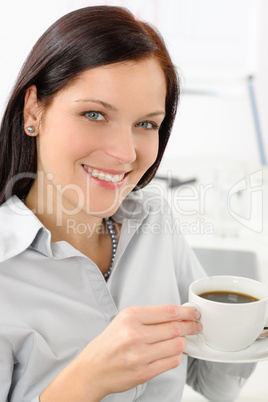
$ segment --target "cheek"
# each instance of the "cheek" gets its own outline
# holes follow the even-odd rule
[[[57,126],[56,124],[52,124],[53,130],[49,129],[45,129],[41,131],[39,138],[39,152],[43,159],[52,162],[53,160],[56,164],[65,161],[73,162],[84,154],[86,147],[81,138],[82,136],[77,135],[77,130],[70,125],[64,126]]]
[[[158,134],[155,134],[150,140],[143,144],[142,150],[140,155],[142,160],[142,165],[145,171],[146,170],[147,170],[152,166],[156,159],[158,154],[159,144]]]

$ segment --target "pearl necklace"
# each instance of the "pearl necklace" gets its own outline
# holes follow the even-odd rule
[[[116,235],[111,218],[107,217],[108,218],[104,218],[105,223],[109,233],[112,243],[112,254],[110,266],[109,268],[103,275],[106,281],[107,281],[112,271],[113,261],[114,263],[115,257],[115,256],[118,244]]]
[[[112,243],[112,254],[110,266],[109,268],[103,275],[106,281],[107,281],[110,275],[111,275],[113,263],[115,259],[115,256],[118,244],[116,235],[111,218],[107,217],[108,218],[104,218],[105,224],[108,230]],[[24,198],[20,200],[26,205],[25,203],[25,199]]]

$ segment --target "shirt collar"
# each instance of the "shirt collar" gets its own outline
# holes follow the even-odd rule
[[[51,234],[49,230],[45,228],[39,219],[35,215],[18,197],[14,195],[5,202],[0,208],[0,220],[1,224],[0,239],[0,262],[13,257],[21,253],[30,247],[35,249],[45,255],[53,257],[51,245]],[[135,228],[139,226],[149,213],[149,207],[144,201],[144,191],[130,193],[113,216],[114,220],[119,223],[123,223],[127,219],[131,219],[136,223]]]
[[[2,261],[13,257],[21,253],[30,246],[39,232],[43,232],[43,235],[47,242],[50,242],[50,233],[43,225],[34,214],[17,196],[12,196],[0,207],[0,220],[1,224],[0,241],[1,245],[0,250],[0,261]]]

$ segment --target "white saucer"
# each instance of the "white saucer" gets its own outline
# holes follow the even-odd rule
[[[261,339],[257,340],[251,345],[247,348],[243,350],[235,352],[227,352],[219,351],[209,347],[205,342],[202,334],[187,336],[187,346],[184,353],[189,356],[199,359],[204,360],[217,362],[236,363],[242,363],[263,361],[268,360],[268,337]]]

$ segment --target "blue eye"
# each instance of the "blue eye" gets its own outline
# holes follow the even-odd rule
[[[87,112],[86,111],[85,116],[92,120],[104,120],[104,116],[99,112],[93,111],[89,111],[91,112]]]
[[[139,123],[138,122],[137,126],[142,128],[150,130],[150,129],[157,130],[159,127],[156,123],[147,121]]]

